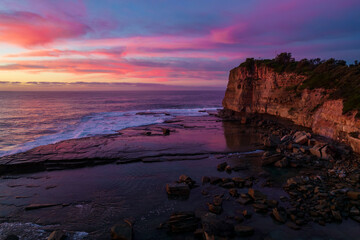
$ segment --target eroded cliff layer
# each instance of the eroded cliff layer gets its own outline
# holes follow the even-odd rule
[[[360,122],[358,117],[356,117],[358,110],[353,109],[344,113],[344,98],[339,97],[333,98],[336,89],[324,87],[310,89],[301,87],[309,79],[309,74],[302,74],[295,71],[279,71],[263,62],[258,63],[251,61],[250,63],[242,64],[230,71],[229,80],[223,102],[223,108],[246,114],[251,113],[264,113],[290,119],[296,124],[311,128],[314,133],[328,137],[338,141],[346,142],[352,147],[355,152],[360,152],[360,141],[358,137],[360,129]]]

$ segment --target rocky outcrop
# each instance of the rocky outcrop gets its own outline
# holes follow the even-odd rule
[[[261,113],[268,114],[277,116],[291,120],[296,124],[304,126],[312,129],[314,133],[339,141],[348,143],[355,152],[360,152],[360,141],[357,134],[360,130],[360,122],[355,116],[358,111],[353,111],[343,115],[343,99],[330,99],[329,96],[333,90],[323,89],[319,88],[315,89],[293,90],[306,80],[306,76],[287,72],[278,73],[274,69],[263,64],[255,64],[251,67],[240,66],[230,70],[229,80],[223,102],[224,109],[228,109],[242,114]]]

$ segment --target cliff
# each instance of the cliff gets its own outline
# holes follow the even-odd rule
[[[305,72],[295,68],[300,64],[290,59],[283,69],[291,69],[289,70],[279,70],[276,60],[259,60],[247,59],[246,62],[235,68],[230,71],[229,79],[223,103],[223,108],[246,114],[253,113],[264,113],[292,120],[296,124],[311,128],[314,133],[339,141],[349,144],[355,152],[360,152],[360,142],[359,138],[360,125],[360,121],[357,116],[358,111],[356,107],[350,108],[349,101],[355,97],[360,96],[360,92],[351,92],[351,94],[342,94],[346,97],[339,96],[339,91],[325,83],[322,86],[312,79],[315,73],[319,75],[317,68],[323,68],[324,62],[319,62]],[[344,111],[344,102],[347,101],[347,112]],[[315,87],[305,87],[310,85],[308,81]],[[341,69],[345,69],[342,62]],[[343,85],[351,89],[344,82]],[[288,66],[292,65],[293,70]]]

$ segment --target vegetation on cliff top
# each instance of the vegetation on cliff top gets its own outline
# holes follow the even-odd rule
[[[298,86],[294,86],[292,89],[296,91],[300,91],[304,89],[313,89],[317,88],[332,89],[333,91],[330,97],[332,99],[338,99],[340,98],[344,100],[344,105],[343,112],[346,113],[353,110],[358,110],[359,114],[356,116],[360,117],[360,64],[356,60],[354,64],[347,65],[346,61],[342,60],[336,60],[332,58],[327,60],[321,60],[320,58],[314,59],[304,59],[297,61],[292,57],[291,53],[281,53],[273,59],[268,59],[256,60],[253,58],[247,58],[246,61],[241,64],[240,67],[244,67],[249,71],[253,71],[255,66],[266,66],[271,68],[278,73],[294,73],[306,76],[305,81]]]

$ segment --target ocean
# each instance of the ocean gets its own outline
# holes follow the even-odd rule
[[[119,92],[0,92],[0,156],[22,152],[38,146],[54,143],[64,140],[104,134],[111,134],[125,128],[159,123],[177,116],[199,116],[207,114],[199,110],[213,110],[221,108],[221,102],[225,91],[157,91],[147,92],[143,91],[131,92],[117,91]],[[146,114],[147,113],[158,113],[156,114]],[[140,112],[145,114],[136,114]]]

